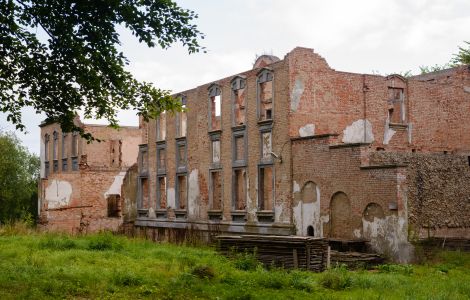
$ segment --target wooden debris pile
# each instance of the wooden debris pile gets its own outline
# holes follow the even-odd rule
[[[280,267],[290,269],[296,268],[319,272],[325,270],[327,266],[327,258],[328,244],[327,239],[310,237],[288,236],[241,235],[235,236],[227,236],[223,235],[217,237],[218,245],[218,251],[227,256],[232,256],[236,253],[245,252],[254,253],[259,261],[260,261],[266,266]]]
[[[342,252],[331,250],[330,254],[331,264],[332,268],[337,264],[344,264],[348,266],[348,268],[366,267],[370,267],[378,265],[384,263],[384,258],[379,255],[374,253],[352,252]]]

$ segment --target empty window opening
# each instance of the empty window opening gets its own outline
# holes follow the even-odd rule
[[[56,172],[58,171],[58,163],[55,163],[56,160],[57,162],[58,156],[58,132],[54,131],[53,134],[53,156],[54,164],[53,171]]]
[[[157,170],[160,172],[164,172],[166,169],[166,149],[164,148],[161,148],[157,149]]]
[[[162,112],[157,119],[157,141],[165,140],[166,138],[166,113],[164,112]]]
[[[64,172],[68,171],[68,160],[69,159],[65,158],[63,159],[62,160],[62,171]]]
[[[265,160],[271,160],[272,158],[272,154],[271,156],[272,150],[272,133],[270,132],[263,132],[261,137],[262,147],[262,159]]]
[[[179,144],[177,148],[177,160],[178,167],[185,167],[186,165],[186,145],[184,144]]]
[[[120,140],[111,140],[109,141],[110,145],[110,156],[111,166],[116,167],[120,167],[121,165],[121,156],[120,158],[121,153],[122,141]]]
[[[238,77],[232,81],[232,89],[233,93],[232,95],[233,101],[232,105],[233,109],[233,126],[245,125],[246,111],[246,100],[245,87],[246,81],[242,78]]]
[[[143,148],[141,149],[140,158],[140,172],[143,173],[148,173],[148,153],[147,148]]]
[[[268,70],[264,70],[258,77],[258,119],[261,121],[267,120],[271,120],[273,117],[273,77],[272,73]]]
[[[72,171],[78,171],[79,169],[78,157],[73,157],[71,158],[72,162]]]
[[[314,229],[312,225],[309,225],[307,228],[307,235],[310,236],[314,236]]]
[[[258,206],[259,210],[263,210],[270,211],[273,209],[273,197],[274,193],[273,184],[273,166],[264,166],[259,168],[258,189],[259,194],[258,201],[259,199]]]
[[[220,156],[221,158],[220,151],[220,140],[213,140],[212,143],[212,163],[219,163],[220,161]]]
[[[468,156],[468,164],[470,167],[470,156]]]
[[[50,157],[49,159],[49,151],[50,135],[48,134],[47,133],[44,137],[44,157],[46,162],[49,161]]]
[[[246,170],[244,169],[235,169],[233,174],[234,178],[233,182],[234,184],[233,189],[234,187],[234,210],[245,210],[246,208]]]
[[[211,191],[210,206],[211,210],[221,210],[222,208],[222,183],[221,172],[219,171],[214,171],[216,172],[211,172]]]
[[[187,205],[187,176],[185,175],[178,175],[177,178],[177,209],[186,209]]]
[[[62,142],[61,147],[62,159],[67,158],[68,154],[67,156],[66,146],[67,142],[66,143],[67,137],[67,133],[63,133],[62,136]]]
[[[177,128],[177,137],[185,137],[187,134],[187,114],[184,110],[184,112],[181,112],[177,113],[177,123],[178,121]]]
[[[113,195],[109,195],[107,198],[107,217],[116,218],[120,217],[120,195],[114,194]]]
[[[221,91],[220,87],[216,85],[212,85],[209,90],[209,106],[210,110],[209,127],[210,130],[220,130],[221,128],[221,102],[222,100],[221,95]]]
[[[401,88],[395,88],[389,87],[388,90],[389,94],[388,97],[388,108],[389,122],[397,124],[402,123],[405,121],[404,109],[404,90]]]
[[[149,204],[149,183],[148,178],[142,177],[144,178],[140,178],[140,184],[139,188],[140,192],[140,208],[147,209],[150,207]]]
[[[72,149],[71,153],[72,157],[78,157],[78,152],[79,134],[78,132],[73,132],[72,137]]]
[[[165,209],[167,206],[167,190],[166,185],[167,187],[166,177],[158,177],[158,188],[157,193],[158,191],[157,200],[157,209]]]
[[[53,163],[53,170],[54,172],[58,172],[59,167],[59,163],[58,160],[54,160]]]
[[[238,161],[244,161],[245,159],[245,145],[244,136],[239,136],[235,137],[235,160]]]

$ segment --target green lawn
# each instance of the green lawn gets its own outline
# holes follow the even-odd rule
[[[437,254],[432,263],[410,266],[386,265],[376,270],[349,271],[340,267],[321,274],[297,271],[266,270],[256,264],[250,255],[243,255],[231,260],[219,255],[211,248],[197,248],[154,243],[137,239],[131,239],[104,234],[81,237],[31,233],[14,233],[0,230],[0,299],[114,298],[133,299],[145,298],[156,299],[366,299],[470,299],[470,253],[444,252]]]

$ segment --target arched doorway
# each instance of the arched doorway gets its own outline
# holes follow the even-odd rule
[[[294,197],[294,201],[295,205],[293,209],[294,213],[294,219],[297,229],[297,234],[304,236],[320,236],[319,224],[320,220],[320,209],[319,190],[316,184],[311,181],[307,181],[303,186],[299,193]]]
[[[351,208],[350,201],[348,197],[345,193],[341,192],[336,192],[332,197],[330,205],[330,237],[337,238],[349,239],[353,237],[353,230],[351,220]]]

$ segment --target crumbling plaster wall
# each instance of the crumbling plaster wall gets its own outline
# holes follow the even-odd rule
[[[310,181],[315,183],[319,191],[319,208],[313,209],[311,219],[316,232],[319,228],[322,237],[332,237],[332,219],[331,202],[335,194],[344,193],[350,201],[350,220],[346,222],[336,222],[337,226],[347,226],[335,232],[348,231],[347,236],[333,236],[337,238],[356,239],[365,238],[370,240],[373,247],[378,251],[385,254],[398,261],[409,261],[412,257],[412,248],[408,241],[406,169],[402,168],[377,167],[364,164],[363,157],[368,150],[368,146],[329,146],[335,142],[335,137],[324,137],[320,136],[316,138],[293,140],[293,152],[298,154],[293,157],[294,199],[299,199],[302,186]],[[364,219],[366,207],[372,203],[377,203],[382,209],[384,214],[380,219]],[[293,210],[294,220],[306,219],[300,215],[296,205]],[[307,224],[300,225],[296,222],[297,234],[306,235],[303,229]]]
[[[127,169],[125,165],[112,164],[109,146],[109,140],[120,140],[125,142],[128,137],[132,144],[137,136],[140,140],[139,130],[135,128],[127,128],[120,131],[103,126],[88,125],[86,129],[97,138],[105,140],[101,143],[95,142],[88,144],[79,138],[78,156],[80,161],[79,170],[72,170],[71,150],[72,140],[72,134],[68,132],[63,149],[62,144],[62,133],[58,123],[42,124],[41,129],[41,138],[47,133],[52,137],[49,147],[50,159],[50,169],[48,177],[41,179],[39,200],[40,208],[40,221],[45,229],[50,230],[70,232],[93,232],[106,229],[117,230],[118,226],[122,223],[122,219],[118,217],[108,217],[107,195],[121,195],[122,188]],[[52,161],[53,144],[52,139],[54,131],[58,132],[58,170],[53,170]],[[62,170],[62,161],[63,157],[67,158],[67,170]],[[85,126],[76,118],[78,126]],[[44,166],[44,156],[40,163]]]
[[[468,156],[447,154],[406,153],[375,152],[371,154],[371,163],[392,164],[407,164],[407,179],[409,218],[411,238],[444,237],[470,237],[470,169]]]

